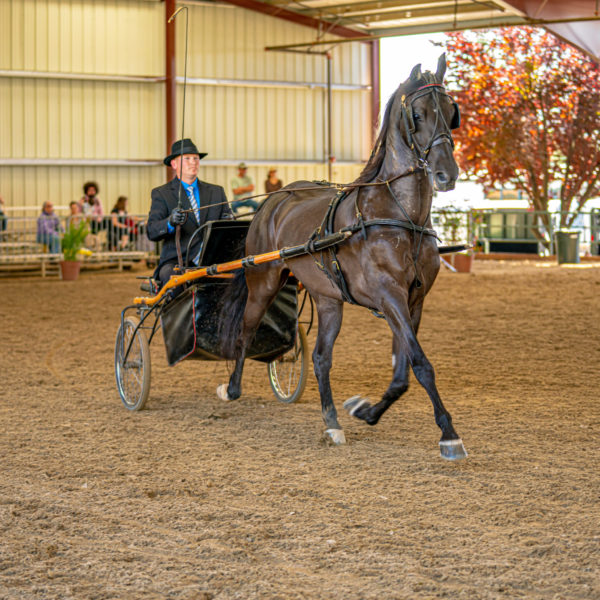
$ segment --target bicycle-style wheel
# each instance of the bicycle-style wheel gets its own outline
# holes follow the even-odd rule
[[[124,319],[123,327],[119,326],[116,338],[115,349],[115,371],[117,386],[122,401],[127,410],[136,411],[142,410],[149,395],[151,379],[151,362],[149,346],[145,331],[137,328],[140,322],[137,317],[130,316]]]
[[[269,381],[272,389],[277,399],[286,403],[292,403],[301,397],[306,385],[308,372],[308,365],[309,359],[307,335],[302,325],[298,325],[298,329],[294,346],[291,350],[272,362],[268,364]]]

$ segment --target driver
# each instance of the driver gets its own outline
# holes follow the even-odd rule
[[[175,177],[169,182],[152,190],[151,196],[152,202],[147,224],[147,236],[152,241],[164,241],[158,265],[153,276],[161,288],[168,281],[178,263],[175,239],[176,226],[181,224],[181,237],[180,242],[184,266],[187,258],[186,254],[188,242],[197,228],[208,221],[233,218],[223,188],[219,186],[200,181],[197,176],[200,161],[207,153],[200,153],[191,139],[186,138],[173,143],[170,155],[165,158],[163,162],[174,170]],[[197,264],[201,249],[201,238],[197,235],[190,250],[189,265]],[[177,208],[180,188],[182,208]],[[183,211],[194,209],[188,213]]]

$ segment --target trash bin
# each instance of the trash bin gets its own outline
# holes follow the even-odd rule
[[[580,263],[579,248],[579,243],[580,231],[557,231],[555,233],[556,253],[559,264],[566,263]]]

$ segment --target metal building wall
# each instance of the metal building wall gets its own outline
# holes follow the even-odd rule
[[[151,0],[0,0],[0,192],[9,206],[39,207],[46,197],[63,206],[81,196],[81,186],[86,179],[98,180],[105,211],[109,212],[118,195],[130,197],[130,212],[147,212],[151,188],[165,182],[166,170],[159,164],[165,150],[164,51],[165,4]],[[312,39],[314,32],[303,27],[228,5],[209,6],[189,4],[190,32],[185,133],[210,155],[202,163],[201,178],[223,185],[230,197],[229,183],[238,160],[246,160],[261,192],[268,164],[276,165],[284,181],[327,178],[324,123],[326,69],[325,58],[263,51],[265,46]],[[337,160],[332,178],[338,181],[352,180],[361,168],[357,163],[368,157],[370,139],[367,47],[359,43],[341,45],[333,50],[333,150]],[[181,107],[184,46],[184,17],[177,18],[178,113]]]
[[[163,4],[145,1],[90,0],[0,0],[0,192],[9,206],[39,207],[47,197],[62,207],[81,197],[84,180],[97,180],[105,211],[109,211],[119,195],[128,195],[132,212],[146,210],[148,189],[163,182],[164,172],[159,166],[115,166],[120,161],[157,159],[164,147],[164,93],[162,84],[155,80],[164,70]],[[128,80],[125,76],[137,76],[140,80]]]
[[[269,164],[278,167],[278,173],[285,183],[300,179],[327,179],[325,118],[327,69],[325,57],[283,52],[265,52],[264,47],[314,40],[314,32],[298,25],[227,5],[189,5],[189,46],[186,130],[209,155],[201,164],[201,178],[222,184],[230,196],[230,179],[236,174],[235,163],[242,160],[250,164],[249,173],[255,180],[258,191],[263,191],[263,184]],[[339,45],[332,50],[333,105],[332,109],[334,166],[332,176],[335,181],[348,181],[355,178],[370,152],[369,93],[370,76],[367,45],[356,43]],[[180,17],[177,41],[178,73],[183,75],[185,42],[182,16]],[[182,104],[180,84],[178,106]]]

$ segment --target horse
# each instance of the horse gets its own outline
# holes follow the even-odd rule
[[[439,58],[436,72],[421,72],[421,65],[414,66],[406,82],[401,83],[388,102],[377,139],[370,157],[357,180],[342,189],[324,183],[300,181],[291,184],[266,199],[253,218],[245,243],[246,253],[252,255],[305,243],[306,254],[287,260],[282,260],[239,271],[231,284],[229,300],[224,306],[222,339],[235,363],[229,382],[218,387],[217,394],[223,400],[235,400],[241,396],[241,381],[246,351],[267,308],[290,275],[296,278],[314,299],[318,320],[318,334],[312,358],[319,389],[326,439],[333,444],[345,444],[345,435],[339,423],[329,379],[333,347],[341,327],[344,301],[367,308],[386,320],[393,333],[393,378],[379,402],[372,405],[366,397],[354,396],[343,404],[350,415],[374,426],[386,411],[409,388],[409,364],[419,384],[425,388],[433,405],[435,421],[442,433],[439,444],[442,458],[453,460],[465,458],[467,453],[437,390],[434,370],[417,339],[425,297],[433,285],[440,267],[439,252],[430,216],[434,185],[440,192],[453,189],[459,173],[453,154],[454,144],[451,133],[460,123],[459,107],[446,92],[443,84],[446,62],[444,53]],[[325,235],[345,231],[348,238],[333,248],[317,251],[313,243]]]

